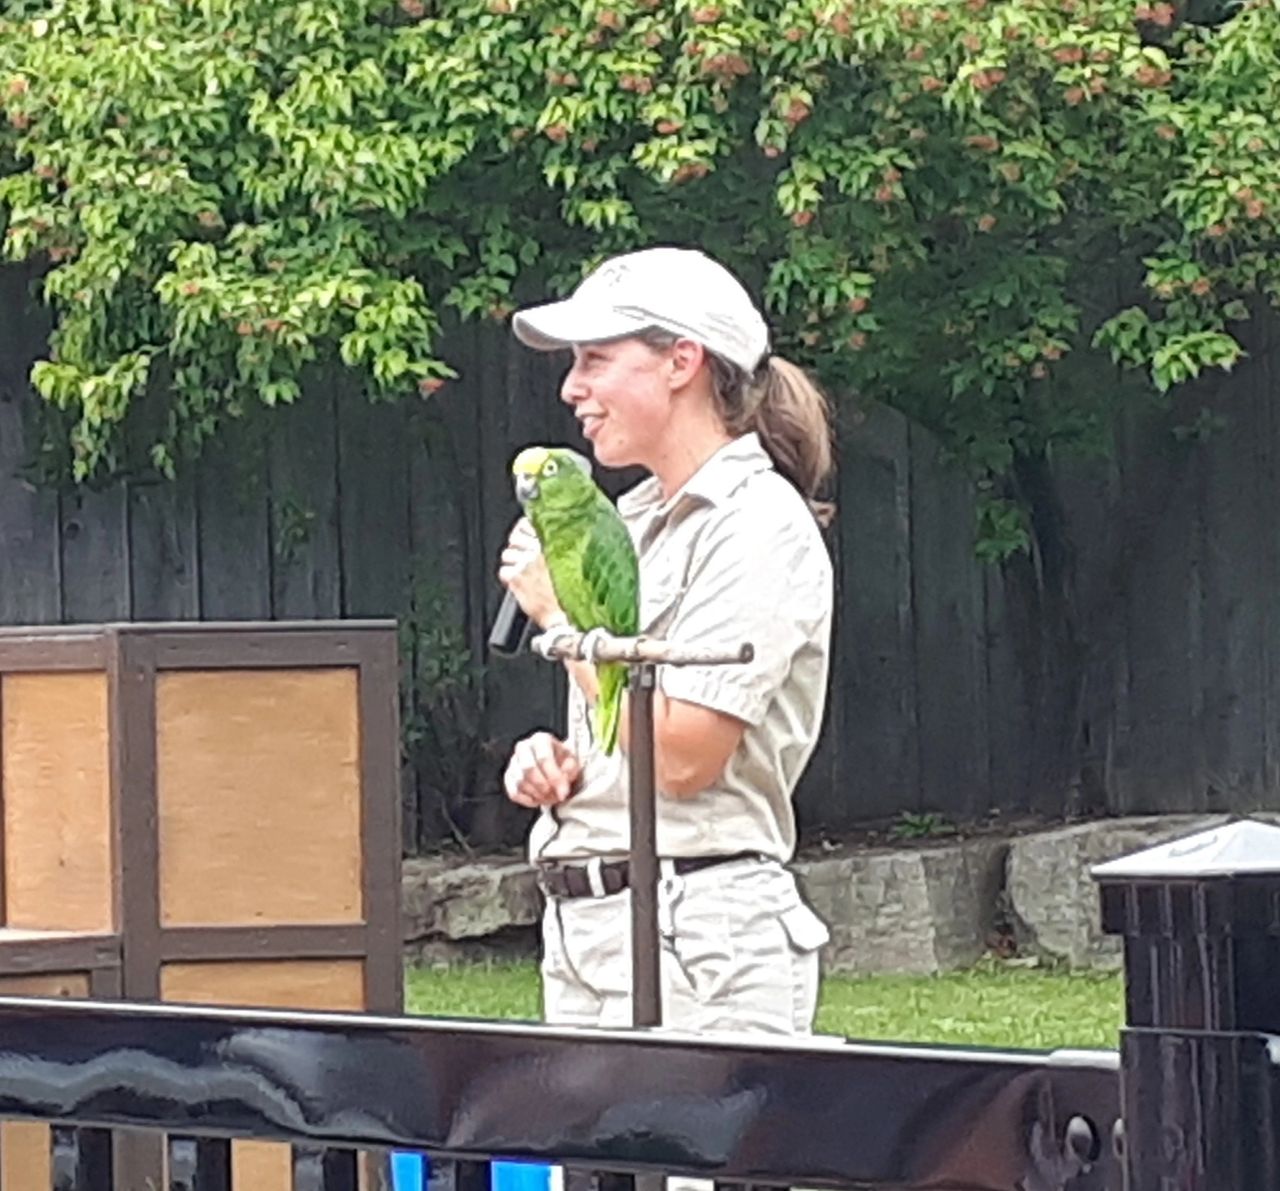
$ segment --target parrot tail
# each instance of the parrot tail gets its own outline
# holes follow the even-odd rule
[[[597,670],[599,686],[599,696],[595,710],[595,737],[606,755],[611,754],[616,746],[619,732],[623,690],[627,679],[627,671],[625,665],[615,663],[600,665]]]

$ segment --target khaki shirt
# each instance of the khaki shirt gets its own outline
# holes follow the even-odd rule
[[[786,863],[795,849],[796,833],[791,794],[815,746],[821,724],[828,680],[833,592],[832,566],[816,522],[803,496],[773,468],[755,433],[726,443],[665,503],[655,478],[643,481],[617,502],[640,556],[641,632],[686,644],[732,648],[748,640],[755,650],[751,663],[712,667],[659,667],[658,686],[668,696],[735,716],[747,725],[743,738],[716,784],[692,798],[658,796],[657,853],[664,857],[691,857],[754,850]],[[607,757],[591,741],[587,700],[570,681],[567,740],[585,763],[579,788],[567,802],[542,812],[529,837],[533,861],[626,855],[629,845],[627,760],[620,747]]]

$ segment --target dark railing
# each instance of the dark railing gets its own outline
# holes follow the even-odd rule
[[[298,1191],[347,1191],[377,1183],[389,1150],[421,1151],[430,1157],[432,1191],[484,1191],[493,1156],[562,1166],[571,1191],[675,1173],[737,1185],[858,1188],[873,1191],[1276,1191],[1280,1186],[1280,829],[1245,822],[1099,868],[1104,927],[1125,937],[1127,1019],[1119,1051],[1026,1052],[724,1036],[695,1038],[657,1030],[601,1031],[467,1021],[206,1009],[94,1001],[0,998],[0,1117],[50,1122],[54,1191],[147,1191],[163,1134],[169,1191],[227,1191],[232,1182],[229,1139],[269,1139],[293,1145],[292,1183]]]
[[[483,1169],[452,1169],[439,1160],[529,1159],[612,1173],[672,1172],[733,1182],[898,1188],[1070,1188],[1079,1191],[1115,1186],[1110,1140],[1118,1114],[1117,1056],[1108,1052],[1029,1053],[823,1042],[769,1044],[741,1039],[706,1040],[639,1031],[584,1031],[463,1021],[246,1011],[7,998],[0,1000],[0,1115],[92,1126],[54,1131],[56,1191],[106,1191],[111,1187],[112,1129],[131,1127],[169,1132],[170,1187],[211,1191],[230,1187],[225,1137],[281,1140],[295,1145],[294,1187],[330,1191],[355,1185],[355,1150],[421,1149],[434,1157],[436,1176],[483,1182]]]

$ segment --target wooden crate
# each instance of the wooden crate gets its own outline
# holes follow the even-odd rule
[[[399,761],[396,636],[394,622],[129,624],[0,630],[0,992],[102,996],[226,1005],[400,1012],[402,1004],[399,914]],[[23,1186],[47,1167],[47,1133],[7,1123],[0,1132],[0,1181]],[[235,1160],[240,1187],[288,1186],[283,1150],[245,1146]],[[153,1177],[160,1148],[147,1139],[130,1139],[121,1156],[132,1175]]]

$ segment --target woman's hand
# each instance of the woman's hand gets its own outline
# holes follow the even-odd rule
[[[553,621],[564,616],[554,592],[538,538],[527,518],[522,518],[515,523],[501,555],[497,578],[513,594],[523,610],[543,630]]]
[[[539,731],[517,742],[504,774],[504,788],[509,799],[517,804],[532,808],[557,805],[569,798],[581,774],[581,763],[567,743],[548,732]]]

